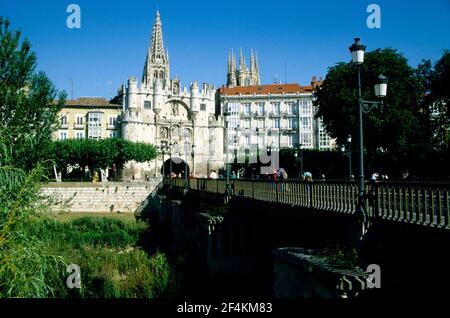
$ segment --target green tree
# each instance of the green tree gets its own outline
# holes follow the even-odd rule
[[[36,59],[35,53],[31,51],[31,44],[27,39],[21,41],[21,32],[9,30],[10,21],[0,16],[0,41],[1,45],[0,56],[0,129],[7,131],[10,138],[3,141],[9,144],[14,144],[13,160],[15,166],[30,170],[38,164],[41,160],[47,156],[53,133],[57,127],[57,115],[65,100],[65,93],[59,93],[48,78],[43,72],[35,73]],[[58,99],[57,103],[53,102]]]
[[[366,156],[371,164],[369,168],[376,169],[391,170],[387,173],[401,173],[406,161],[427,152],[429,147],[430,133],[428,122],[428,113],[424,110],[423,99],[425,92],[423,86],[423,78],[418,75],[416,70],[408,65],[406,58],[393,49],[387,48],[366,53],[365,63],[361,65],[362,90],[363,100],[376,100],[374,93],[374,85],[377,81],[379,75],[383,74],[389,79],[388,94],[384,101],[384,107],[372,110],[370,114],[364,115],[363,125]],[[326,131],[336,138],[338,144],[344,144],[348,135],[359,136],[358,114],[357,77],[357,68],[350,63],[339,63],[330,68],[324,82],[315,92],[315,105],[319,107],[317,117],[322,117]],[[356,151],[357,141],[354,145]]]
[[[449,147],[450,113],[450,51],[445,50],[443,56],[435,63],[433,72],[429,76],[429,85],[431,109],[433,110],[431,115],[432,121],[432,127],[434,134],[435,147],[439,150],[448,150]]]
[[[110,139],[96,140],[90,139],[74,140],[70,140],[56,141],[52,143],[50,158],[56,163],[58,170],[65,172],[68,165],[74,166],[78,166],[82,169],[87,166],[92,170],[96,166],[104,169],[116,165],[117,168],[123,168],[124,164],[129,161],[146,162],[153,160],[156,156],[156,150],[154,146],[149,144],[132,142],[121,139]]]

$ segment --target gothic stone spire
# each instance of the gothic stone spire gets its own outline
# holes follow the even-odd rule
[[[152,36],[149,49],[148,50],[146,61],[144,68],[143,77],[143,83],[148,86],[152,86],[155,79],[160,79],[163,81],[168,82],[169,78],[169,67],[168,54],[165,53],[163,38],[162,25],[159,11],[157,11],[155,20],[152,32]]]

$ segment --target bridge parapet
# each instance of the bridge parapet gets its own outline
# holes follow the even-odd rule
[[[366,205],[369,218],[400,222],[450,230],[450,182],[416,182],[366,182]],[[336,212],[346,214],[355,214],[358,202],[358,186],[356,182],[344,181],[312,181],[286,180],[281,181],[259,180],[247,180],[239,179],[230,181],[230,195],[244,197],[262,201],[284,204],[291,206]],[[219,194],[225,194],[226,188],[226,179],[188,179],[187,185],[190,190]],[[164,182],[175,187],[186,188],[186,179],[181,178],[165,179]]]

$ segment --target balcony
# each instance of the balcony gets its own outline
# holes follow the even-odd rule
[[[269,115],[269,117],[274,118],[280,118],[281,116],[282,115],[278,112],[270,112]]]
[[[266,116],[266,112],[255,112],[254,115],[256,118],[265,118]]]
[[[293,118],[297,116],[294,114],[295,113],[285,111],[285,112],[282,113],[283,117],[288,118]]]
[[[240,116],[241,119],[251,119],[252,115],[249,113],[242,113]]]
[[[85,125],[83,124],[74,124],[74,129],[78,130],[82,130],[85,129]]]
[[[283,133],[290,134],[292,134],[297,133],[297,132],[296,128],[292,127],[286,127],[281,129]]]
[[[110,123],[107,127],[107,130],[115,130],[116,129],[116,125],[112,125]]]
[[[66,123],[62,124],[61,123],[59,129],[69,129],[69,125]]]

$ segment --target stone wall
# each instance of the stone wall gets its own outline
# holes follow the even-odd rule
[[[160,179],[153,179],[152,181],[139,183],[125,182],[114,183],[110,182],[104,184],[100,183],[50,183],[43,186],[41,192],[51,204],[52,210],[56,211],[73,212],[95,212],[100,213],[111,212],[134,213],[161,181]]]
[[[368,274],[358,268],[344,269],[333,265],[327,262],[326,258],[315,255],[313,251],[307,250],[300,248],[279,248],[274,250],[274,296],[277,298],[352,298],[357,296],[365,290],[367,281]]]

